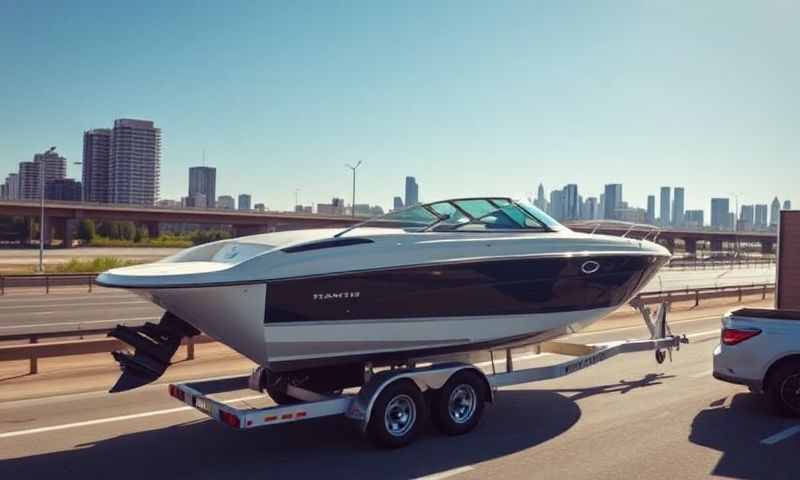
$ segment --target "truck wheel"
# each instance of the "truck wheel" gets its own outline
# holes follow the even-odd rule
[[[792,361],[781,366],[774,372],[770,376],[767,387],[767,394],[774,408],[780,413],[787,416],[800,416],[800,361]]]
[[[423,397],[420,391],[412,381],[401,380],[393,383],[386,387],[376,400],[373,406],[367,430],[370,437],[377,446],[384,448],[398,448],[409,444],[414,440],[424,420],[425,406]]]
[[[458,372],[449,379],[442,388],[435,392],[432,404],[432,412],[435,425],[443,432],[448,435],[460,435],[471,431],[479,422],[485,404],[485,385],[479,375],[472,371],[465,370]]]

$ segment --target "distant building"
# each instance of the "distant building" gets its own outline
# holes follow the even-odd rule
[[[83,137],[82,180],[85,201],[97,203],[109,203],[111,199],[109,174],[110,166],[112,129],[100,128],[85,131]]]
[[[232,196],[226,195],[222,195],[217,198],[216,208],[227,210],[235,210],[236,207],[235,200]]]
[[[647,206],[645,222],[654,226],[656,222],[656,200],[655,195],[648,195],[647,200]]]
[[[240,194],[238,197],[238,209],[241,210],[250,210],[251,208],[251,195],[247,194]]]
[[[737,226],[737,231],[750,231],[754,229],[755,221],[755,209],[754,205],[742,205],[741,207],[738,225]]]
[[[351,208],[353,208],[354,214],[357,216],[370,216],[370,205],[368,204],[356,204]]]
[[[787,199],[783,203],[783,209],[786,210],[791,210],[791,201]]]
[[[263,212],[266,211],[266,207],[265,204],[261,203],[257,203],[254,205],[254,209],[259,212]],[[308,209],[310,214],[311,207],[309,206]]]
[[[111,153],[109,167],[109,181],[112,203],[152,206],[158,201],[160,185],[161,130],[155,127],[152,121],[129,119],[116,119],[114,123],[111,140]]]
[[[580,219],[581,211],[581,200],[578,191],[578,186],[575,184],[568,184],[563,189],[563,194],[562,198],[563,204],[563,220],[575,220]]]
[[[684,215],[684,195],[685,191],[683,187],[675,187],[674,189],[672,209],[672,216],[671,220],[673,226],[679,227],[683,225]]]
[[[661,187],[660,192],[660,212],[659,223],[663,226],[667,226],[671,225],[671,212],[670,203],[671,191],[670,187]]]
[[[588,197],[584,204],[584,208],[582,214],[582,218],[588,220],[592,220],[598,218],[598,201],[597,197]]]
[[[537,198],[536,196],[535,206],[541,210],[546,212],[548,209],[548,203],[545,197],[545,191],[542,183],[540,183],[537,190]]]
[[[190,208],[199,208],[203,209],[208,208],[209,203],[209,199],[204,193],[196,192],[191,195],[184,198],[184,206]]]
[[[317,213],[325,215],[340,215],[338,216],[345,215],[344,200],[340,198],[334,197],[330,204],[317,204]]]
[[[206,208],[215,208],[214,200],[216,197],[216,169],[213,167],[199,166],[199,167],[189,167],[189,178],[188,197],[192,198],[201,195],[206,198],[206,205],[197,205],[197,207]]]
[[[684,217],[685,222],[685,226],[691,228],[703,228],[704,224],[704,214],[703,210],[686,210]]]
[[[711,228],[718,230],[732,230],[730,215],[730,203],[728,198],[711,198]]]
[[[55,152],[51,152],[44,154],[35,154],[33,162],[20,162],[18,174],[19,180],[19,189],[18,194],[20,200],[37,200],[40,198],[42,189],[48,182],[65,178],[66,172],[66,159]],[[40,174],[44,171],[44,185],[40,183]]]
[[[63,201],[80,202],[82,199],[82,189],[81,182],[71,179],[64,178],[48,181],[45,187],[45,198],[48,200]]]
[[[606,184],[604,188],[604,218],[611,220],[617,219],[616,216],[616,211],[622,207],[623,198],[622,193],[622,184]]]
[[[405,207],[402,198],[398,196],[395,196],[393,200],[393,210],[399,210]]]
[[[762,230],[767,228],[768,220],[768,206],[765,204],[755,204],[754,228]]]
[[[157,207],[162,208],[169,208],[173,209],[177,208],[181,208],[182,205],[180,201],[169,199],[160,199],[156,204]]]
[[[781,203],[776,196],[771,203],[770,212],[770,220],[769,222],[771,227],[777,227],[779,220],[780,215]]]
[[[644,223],[646,218],[646,210],[639,208],[617,208],[614,213],[614,218],[621,221],[636,223]]]
[[[419,187],[414,177],[408,176],[405,179],[405,206],[411,206],[415,205],[419,203]]]
[[[557,220],[563,220],[565,214],[564,211],[564,195],[563,190],[553,190],[550,194],[549,208],[548,212],[550,216],[551,216]]]
[[[6,178],[4,183],[5,187],[5,200],[20,200],[19,173],[10,173]]]

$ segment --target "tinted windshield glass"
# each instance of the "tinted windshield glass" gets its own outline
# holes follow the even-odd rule
[[[431,224],[441,219],[422,206],[416,206],[410,208],[399,210],[366,222],[359,226],[363,227],[394,228],[424,228]]]
[[[563,229],[564,227],[557,221],[551,217],[543,211],[532,204],[526,201],[521,201],[516,203],[522,208],[535,217],[541,222],[549,228],[554,229]]]

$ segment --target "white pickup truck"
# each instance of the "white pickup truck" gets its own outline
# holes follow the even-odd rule
[[[779,413],[792,416],[800,416],[800,311],[742,308],[728,313],[722,317],[721,342],[714,351],[713,360],[713,374],[716,379],[732,383],[746,385],[754,392],[765,394]]]

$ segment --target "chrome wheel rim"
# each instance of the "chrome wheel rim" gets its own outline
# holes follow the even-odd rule
[[[795,412],[800,412],[800,374],[793,374],[785,379],[781,386],[780,393],[781,398],[785,405]]]
[[[450,395],[448,403],[448,412],[450,417],[455,423],[460,424],[468,422],[473,416],[475,412],[477,404],[477,395],[473,387],[467,384],[463,384],[454,388]]]
[[[391,399],[386,408],[384,417],[385,427],[388,433],[395,437],[399,437],[403,436],[409,432],[413,426],[416,420],[416,406],[412,398],[404,393]]]

